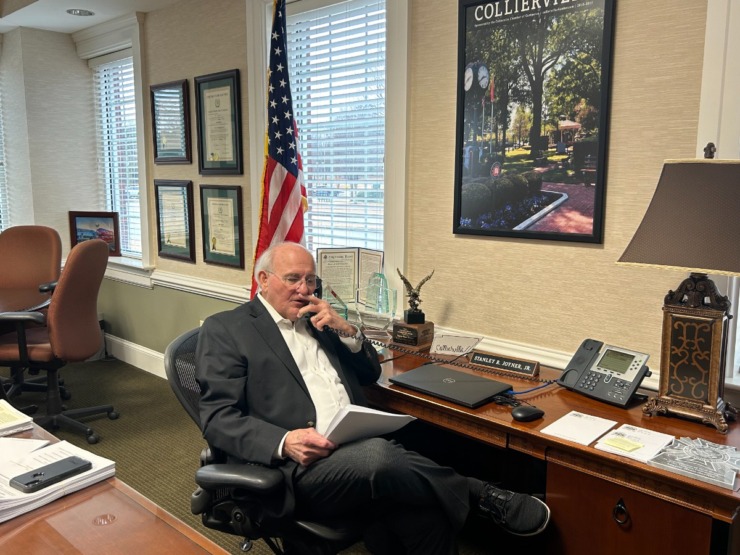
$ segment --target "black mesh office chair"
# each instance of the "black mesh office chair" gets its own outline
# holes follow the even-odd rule
[[[260,465],[218,463],[225,459],[217,453],[215,449],[206,448],[201,454],[201,466],[196,473],[195,481],[199,486],[191,496],[191,509],[193,513],[202,515],[202,522],[206,527],[244,537],[242,550],[246,551],[251,548],[253,540],[263,539],[275,554],[326,554],[335,553],[353,544],[362,537],[364,525],[357,519],[327,524],[292,518],[272,519],[261,519],[259,507],[264,504],[264,500],[273,496],[282,496],[284,486],[282,473],[276,469]],[[195,378],[195,357],[199,328],[181,334],[167,347],[164,358],[166,375],[175,395],[200,429],[199,410],[200,388]]]

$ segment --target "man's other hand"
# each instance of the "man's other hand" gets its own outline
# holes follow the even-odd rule
[[[328,456],[331,452],[337,448],[337,445],[330,441],[320,434],[313,428],[293,430],[287,434],[283,447],[283,455],[290,458],[303,466],[307,466],[319,459]]]

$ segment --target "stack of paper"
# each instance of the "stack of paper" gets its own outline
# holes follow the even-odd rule
[[[5,400],[0,400],[0,436],[4,436],[9,435],[32,428],[33,418],[17,410]]]
[[[572,411],[541,430],[542,433],[555,436],[585,445],[589,445],[613,427],[617,422],[575,411]]]
[[[594,447],[598,449],[644,462],[646,462],[655,456],[674,440],[674,436],[624,424],[619,428],[610,432],[601,438]]]
[[[64,441],[61,441],[33,451],[13,460],[0,456],[0,523],[35,509],[63,496],[115,475],[115,463]],[[70,456],[77,456],[92,463],[91,469],[31,493],[24,493],[11,487],[10,480],[14,477]]]
[[[328,439],[338,444],[342,444],[364,438],[372,437],[394,432],[416,418],[414,416],[394,414],[351,404],[340,409],[323,433]]]

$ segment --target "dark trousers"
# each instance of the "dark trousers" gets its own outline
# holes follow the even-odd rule
[[[373,514],[392,536],[397,536],[407,553],[451,555],[457,552],[455,536],[462,527],[469,513],[471,492],[477,493],[484,485],[478,480],[461,476],[449,467],[443,467],[395,442],[379,438],[373,438],[341,446],[328,457],[296,471],[294,485],[297,513],[310,515],[314,518],[328,518],[360,512]]]

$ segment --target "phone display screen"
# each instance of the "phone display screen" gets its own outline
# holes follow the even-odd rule
[[[599,361],[597,366],[601,369],[621,374],[623,374],[627,372],[635,358],[632,354],[607,348]]]

